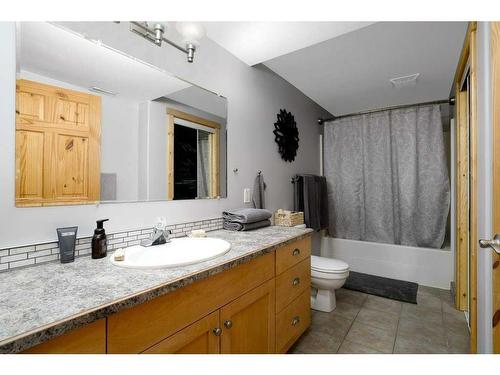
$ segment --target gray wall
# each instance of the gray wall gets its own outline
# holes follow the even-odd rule
[[[150,106],[151,111],[150,116],[149,145],[149,155],[150,159],[149,164],[149,200],[164,200],[168,197],[167,186],[167,164],[168,144],[166,113],[165,107],[158,103],[152,102]]]
[[[0,25],[0,44],[3,48],[0,64],[0,167],[0,247],[12,246],[36,242],[56,240],[55,228],[78,224],[81,237],[91,235],[97,218],[110,218],[107,228],[109,232],[153,225],[158,216],[166,216],[168,223],[180,222],[220,216],[222,210],[243,206],[243,188],[252,186],[257,171],[262,170],[267,184],[266,199],[269,209],[273,210],[280,207],[292,208],[292,188],[289,178],[296,173],[319,173],[317,117],[323,117],[328,115],[325,111],[284,80],[269,71],[249,67],[208,39],[203,40],[193,64],[186,63],[184,54],[168,46],[159,48],[128,31],[128,23],[67,23],[66,26],[162,68],[203,87],[213,90],[228,98],[228,199],[181,201],[32,208],[15,208],[14,201],[15,74],[15,23],[3,21]],[[277,112],[284,107],[295,115],[300,134],[300,146],[295,163],[285,163],[279,156],[272,132]],[[233,168],[239,168],[237,175],[232,172]]]
[[[138,177],[138,148],[139,114],[139,102],[102,95],[101,155],[101,173],[116,173],[116,192],[116,201],[136,201],[138,197],[137,175]]]

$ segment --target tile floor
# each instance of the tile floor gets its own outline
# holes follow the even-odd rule
[[[291,349],[289,353],[307,354],[392,353],[408,354],[413,353],[469,353],[469,334],[464,314],[454,309],[451,296],[449,291],[419,286],[416,305],[410,304],[344,289],[337,290],[337,309],[330,313],[324,313],[312,310],[312,325]]]

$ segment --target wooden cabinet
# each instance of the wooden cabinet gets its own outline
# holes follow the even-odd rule
[[[276,353],[285,353],[292,345],[311,324],[310,293],[310,289],[303,291],[301,295],[276,315]]]
[[[154,345],[142,353],[147,354],[214,354],[218,353],[229,354],[261,354],[274,353],[275,347],[275,290],[274,279],[271,279],[260,286],[250,291],[214,312]]]
[[[311,238],[307,237],[297,241],[284,245],[276,250],[276,275],[279,275],[290,268],[302,261],[310,258],[311,254]]]
[[[111,315],[106,318],[51,340],[27,351],[41,353],[135,353],[153,354],[182,353],[188,354],[231,353],[285,353],[311,323],[310,297],[310,237],[284,246],[275,252],[259,256],[249,262],[185,286],[167,294]],[[286,268],[280,269],[281,273],[276,276],[278,258],[284,260]],[[300,248],[301,257],[293,253],[296,248]]]
[[[177,290],[144,303],[119,312],[108,317],[108,353],[139,353],[202,318],[209,313],[218,309],[269,280],[274,277],[274,254],[269,253],[239,266],[186,286]]]
[[[51,340],[35,346],[23,352],[25,354],[106,354],[106,319],[101,319],[99,320],[77,329],[71,331],[55,338]]]
[[[301,294],[304,290],[309,289],[310,291],[311,283],[311,267],[310,258],[307,258],[276,277],[276,311],[278,312],[285,308],[289,304]]]
[[[274,353],[275,341],[275,280],[271,280],[240,297],[222,308],[220,313],[222,330],[221,341],[221,353],[226,354],[261,354]]]
[[[99,201],[100,183],[100,97],[58,87],[25,80],[18,80],[16,86],[16,206],[33,206],[92,203]]]
[[[311,324],[310,292],[311,282],[311,238],[309,237],[293,242],[276,250],[276,349],[276,353],[285,353],[304,332]]]
[[[143,352],[145,354],[218,354],[220,351],[220,332],[219,311],[216,311],[194,323],[148,349]]]

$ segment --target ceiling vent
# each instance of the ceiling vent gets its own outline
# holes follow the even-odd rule
[[[417,78],[419,77],[420,73],[416,73],[416,74],[392,78],[390,80],[391,84],[396,88],[411,87],[415,86],[417,82]]]

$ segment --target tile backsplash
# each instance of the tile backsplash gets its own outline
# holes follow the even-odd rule
[[[54,242],[0,249],[0,272],[4,272],[15,269],[20,267],[31,266],[59,260],[59,254],[58,241]],[[148,238],[153,228],[145,228],[107,234],[108,244],[108,250],[112,250],[118,248],[132,246],[140,243],[141,239]],[[203,229],[207,231],[222,229],[222,218],[215,218],[167,226],[172,233],[171,237],[182,237],[196,229]],[[75,257],[91,255],[91,242],[92,236],[77,239],[75,250]]]

